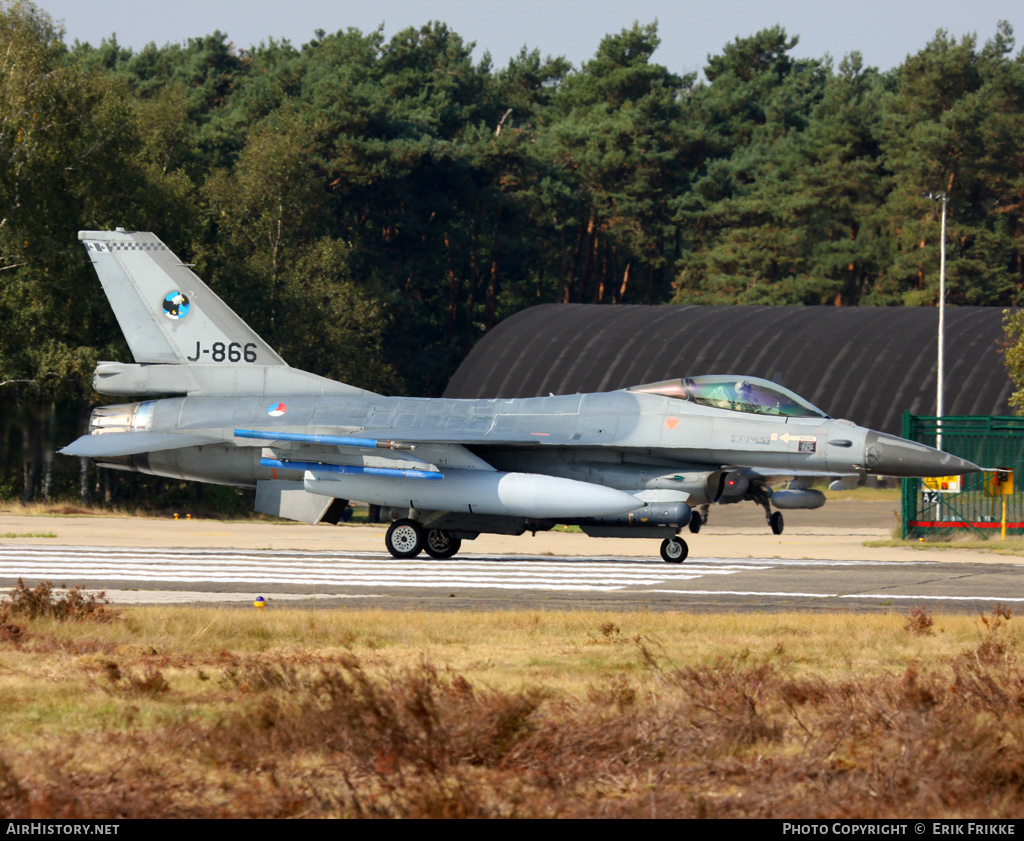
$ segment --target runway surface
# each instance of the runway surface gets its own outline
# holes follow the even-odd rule
[[[10,587],[21,577],[29,586],[43,580],[104,591],[115,603],[251,603],[258,595],[279,603],[303,605],[447,609],[507,609],[511,608],[697,610],[830,610],[887,611],[926,604],[932,610],[978,612],[1002,604],[1024,610],[1024,568],[1015,564],[987,563],[757,558],[734,559],[701,557],[679,565],[638,557],[607,555],[559,558],[466,553],[444,561],[425,556],[399,561],[384,552],[317,552],[241,549],[169,549],[130,546],[16,545],[0,545],[0,588]]]

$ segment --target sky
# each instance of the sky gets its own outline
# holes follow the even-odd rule
[[[433,20],[442,21],[466,40],[476,42],[475,58],[489,50],[496,67],[502,67],[525,45],[546,55],[564,55],[577,67],[592,57],[603,37],[639,23],[658,22],[661,45],[653,59],[675,73],[700,72],[709,54],[718,54],[726,43],[779,23],[800,41],[792,53],[796,58],[821,58],[828,54],[837,62],[851,51],[860,51],[867,65],[885,70],[898,65],[929,42],[940,28],[958,38],[973,32],[981,45],[995,34],[997,21],[1009,20],[1018,36],[1017,49],[1024,45],[1024,3],[1020,0],[711,0],[434,0],[415,2],[408,0],[185,0],[127,3],[123,0],[38,0],[37,4],[64,25],[67,44],[78,40],[96,45],[115,32],[119,44],[138,49],[153,41],[159,46],[221,31],[241,50],[272,38],[300,46],[312,39],[317,28],[332,32],[353,27],[367,33],[382,25],[386,36]]]

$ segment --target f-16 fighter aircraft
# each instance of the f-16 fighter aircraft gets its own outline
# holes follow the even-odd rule
[[[659,538],[664,561],[683,562],[689,550],[678,534],[691,521],[691,507],[719,501],[730,473],[747,468],[801,475],[880,473],[895,476],[940,476],[980,471],[973,463],[928,447],[832,418],[788,390],[764,380],[737,376],[696,376],[608,392],[518,399],[460,400],[384,396],[291,368],[151,232],[79,232],[134,357],[134,363],[99,362],[93,384],[100,393],[136,398],[137,402],[96,408],[87,433],[60,452],[94,459],[101,466],[190,480],[255,488],[256,511],[305,522],[336,522],[350,499],[373,504],[390,523],[384,543],[395,558],[412,558],[422,551],[447,559],[482,532],[516,535],[574,523],[590,536]]]

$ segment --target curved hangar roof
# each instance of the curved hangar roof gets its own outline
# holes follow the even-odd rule
[[[617,306],[549,303],[512,315],[487,334],[458,368],[443,396],[454,398],[520,397],[610,390],[674,378],[708,374],[742,374],[775,380],[835,417],[843,417],[878,430],[899,434],[902,413],[935,414],[937,309],[918,307]],[[1003,338],[1002,309],[991,307],[950,307],[946,309],[945,414],[1011,414],[1008,402],[1012,389],[998,346]]]

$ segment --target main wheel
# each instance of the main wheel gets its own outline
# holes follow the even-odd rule
[[[664,561],[671,563],[681,563],[686,560],[688,553],[688,547],[685,541],[677,536],[666,539],[662,542],[660,552]]]
[[[784,526],[783,514],[777,511],[772,513],[769,519],[770,528],[773,534],[778,535],[782,534]]]
[[[447,531],[436,529],[430,529],[426,533],[423,547],[427,554],[438,559],[445,559],[454,556],[461,548],[461,539],[451,537]]]
[[[388,551],[396,558],[412,558],[419,554],[424,545],[424,536],[422,526],[417,522],[410,519],[400,519],[392,523],[386,534],[385,541]]]
[[[694,534],[698,534],[703,524],[702,518],[699,512],[693,511],[688,525],[689,531]]]

